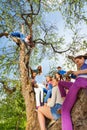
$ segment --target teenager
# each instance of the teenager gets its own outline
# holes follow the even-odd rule
[[[60,90],[61,94],[62,97],[66,96],[65,101],[64,102],[62,106],[62,130],[73,130],[73,127],[70,113],[71,113],[72,108],[75,103],[76,99],[77,99],[77,95],[80,89],[85,88],[87,88],[87,56],[83,55],[80,55],[76,57],[75,56],[74,61],[77,66],[78,70],[76,71],[72,71],[72,74],[76,75],[76,79],[74,83],[70,82],[62,81],[60,81],[58,85],[59,85]],[[68,94],[66,95],[65,90],[65,88],[68,88],[69,90]]]
[[[53,84],[52,92],[52,96],[49,100],[48,98],[48,102],[43,106],[38,108],[38,118],[41,130],[47,130],[45,124],[45,119],[47,118],[52,120],[56,120],[60,118],[61,115],[57,112],[59,108],[60,110],[61,107],[63,102],[63,98],[61,97],[60,92],[58,88],[58,80],[54,78],[53,80],[52,78],[52,86]]]

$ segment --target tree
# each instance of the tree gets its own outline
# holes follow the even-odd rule
[[[9,37],[10,32],[14,30],[20,30],[20,24],[24,23],[25,27],[25,34],[30,34],[31,38],[31,44],[34,45],[33,47],[27,46],[24,43],[24,42],[17,38],[11,37],[11,41],[12,40],[16,43],[15,52],[16,53],[15,56],[19,55],[19,59],[15,58],[18,60],[19,60],[19,64],[18,68],[20,68],[20,71],[22,95],[23,95],[25,103],[27,120],[26,130],[35,130],[39,129],[39,125],[37,122],[37,114],[35,111],[35,104],[34,93],[30,80],[30,74],[29,67],[32,54],[33,51],[37,45],[38,44],[43,45],[38,47],[43,50],[47,48],[47,47],[51,47],[53,49],[53,53],[54,52],[61,54],[61,53],[69,51],[71,46],[67,49],[62,50],[64,51],[60,51],[57,49],[57,45],[59,45],[58,47],[61,49],[60,47],[60,43],[63,43],[63,38],[59,38],[58,40],[52,39],[49,37],[55,38],[51,30],[54,27],[52,26],[48,28],[47,28],[44,23],[43,26],[41,25],[39,19],[40,21],[42,17],[41,16],[45,7],[46,10],[48,7],[44,2],[45,1],[37,0],[26,0],[28,1],[22,0],[21,2],[16,0],[12,1],[9,1],[9,2],[6,0],[4,2],[2,1],[0,6],[1,10],[1,14],[0,18],[1,20],[0,24],[3,26],[0,26],[2,32],[0,33],[0,37],[7,36],[5,37]],[[44,33],[44,37],[43,39],[41,34],[40,36],[41,31],[45,32]],[[51,11],[51,5],[50,7],[47,11]],[[5,55],[1,58],[5,60]],[[43,46],[46,46],[46,48],[43,48]],[[16,63],[16,61],[14,64],[14,68]],[[35,34],[35,31],[37,32],[37,34]],[[35,30],[39,30],[40,31],[37,31]],[[14,6],[15,4],[16,6],[16,7]],[[57,10],[56,9],[52,9],[55,10]],[[41,26],[38,25],[40,24]],[[9,69],[9,64],[8,67]],[[57,8],[57,6],[55,7]],[[13,24],[14,22],[14,26]],[[38,36],[36,35],[38,34]],[[59,44],[56,44],[57,43]]]
[[[72,28],[73,24],[75,26],[77,24],[83,21],[85,21],[83,22],[87,24],[87,18],[85,9],[86,7],[87,1],[85,0],[73,0],[75,1],[71,0],[65,0],[61,2],[59,6],[61,6],[59,8],[61,11],[66,20],[66,23],[67,21],[68,25],[71,25],[68,27]]]
[[[19,61],[20,69],[21,82],[22,88],[22,94],[24,98],[26,108],[26,112],[27,120],[26,130],[32,130],[33,128],[36,129],[38,128],[39,130],[38,126],[37,119],[36,120],[37,116],[37,113],[35,111],[35,106],[34,93],[30,80],[29,66],[27,65],[29,65],[29,61],[31,53],[33,49],[32,47],[28,46],[25,45],[24,42],[17,38],[11,37],[13,41],[17,44],[20,49],[19,52],[20,57]],[[4,3],[5,5],[3,6],[6,6],[6,10],[4,11],[7,11],[7,9],[11,8],[11,10],[11,11],[9,10],[7,15],[7,12],[5,16],[7,18],[5,23],[8,27],[9,20],[8,19],[10,13],[11,16],[10,17],[15,15],[17,16],[12,19],[16,24],[15,19],[16,21],[18,17],[18,15],[16,12],[22,9],[22,11],[24,12],[19,13],[19,18],[21,18],[25,23],[29,31],[29,33],[31,37],[32,38],[30,42],[32,43],[30,44],[34,44],[34,45],[39,43],[43,45],[48,45],[46,44],[50,45],[46,41],[41,39],[33,40],[33,32],[32,30],[33,26],[33,22],[35,21],[33,21],[38,14],[40,10],[41,2],[40,0],[38,1],[28,1],[26,6],[25,8],[24,5],[24,0],[23,3],[19,3],[18,1],[16,6],[20,6],[16,9],[17,8],[12,8],[10,7],[17,1],[12,2],[11,0],[8,4],[5,0],[5,4],[4,2],[2,2],[2,6]],[[5,36],[9,36],[9,33],[4,32],[0,34],[0,37]],[[37,4],[38,6],[36,13],[34,9],[35,4],[37,8]],[[6,27],[3,26],[3,29],[4,31]],[[26,8],[30,9],[27,11],[29,12],[27,12]],[[4,12],[2,11],[1,14],[6,13]],[[54,47],[51,44],[52,48]],[[3,18],[1,18],[2,20],[3,22]],[[12,10],[14,12],[11,12]],[[24,13],[25,10],[26,13]],[[24,9],[22,8],[24,7]],[[28,7],[29,5],[29,8]]]

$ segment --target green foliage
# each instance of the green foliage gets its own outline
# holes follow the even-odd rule
[[[60,0],[41,0],[40,8],[39,7],[39,0],[9,0],[1,0],[0,3],[0,32],[4,32],[6,31],[10,33],[13,31],[20,31],[21,33],[21,24],[24,23],[25,33],[26,34],[28,34],[30,30],[29,31],[29,27],[23,19],[21,14],[25,14],[24,18],[30,23],[31,21],[28,15],[33,12],[30,10],[31,6],[30,6],[32,3],[33,10],[35,14],[31,17],[33,18],[32,22],[33,40],[41,39],[41,40],[45,41],[46,45],[41,44],[41,41],[36,45],[32,52],[30,59],[30,65],[33,66],[38,64],[46,57],[48,57],[51,62],[51,59],[53,63],[51,67],[50,65],[50,70],[51,70],[50,74],[53,74],[55,67],[58,63],[60,56],[53,51],[50,45],[51,44],[53,45],[56,50],[62,50],[63,46],[64,45],[65,45],[64,37],[59,35],[60,33],[56,27],[56,26],[46,23],[47,22],[44,16],[49,14],[47,13],[51,12],[50,13],[60,12],[64,18],[64,24],[66,23],[67,26],[70,26],[70,29],[74,30],[72,39],[71,43],[71,47],[69,51],[64,54],[69,55],[69,54],[73,55],[81,50],[85,51],[87,47],[87,42],[83,37],[79,37],[78,35],[78,31],[73,29],[79,22],[84,21],[87,23],[86,6],[87,8],[87,0],[61,0],[61,2],[58,1]],[[24,130],[25,128],[26,123],[25,106],[24,101],[22,96],[21,93],[20,87],[18,82],[20,74],[18,70],[19,70],[19,64],[18,66],[19,60],[19,50],[17,46],[12,41],[5,39],[4,39],[2,43],[1,37],[0,42],[0,78],[5,80],[7,86],[8,84],[9,88],[14,88],[12,87],[17,86],[17,91],[10,95],[4,91],[3,86],[0,86],[0,129],[3,130]],[[65,66],[67,62],[68,67],[71,67],[68,61],[66,61]],[[38,11],[39,8],[40,12],[36,15]],[[69,45],[66,46],[69,47]],[[13,80],[16,79],[15,81]]]
[[[71,0],[65,0],[59,5],[59,9],[62,13],[62,14],[66,20],[66,24],[68,25],[69,23],[70,27],[73,25],[77,24],[82,21],[83,21],[87,22],[86,10],[87,6],[86,8],[87,4],[87,0],[73,0],[75,1]]]
[[[62,16],[66,19],[66,23],[64,20],[64,24],[65,22],[67,27],[68,26],[73,30],[74,25],[76,25],[79,21],[84,20],[87,22],[86,17],[86,5],[87,1],[85,0],[73,0],[75,1],[69,0],[56,0],[50,1],[52,0],[45,1],[47,0],[42,0],[40,6],[40,10],[38,15],[33,15],[33,27],[32,25],[33,33],[33,38],[34,40],[39,39],[41,39],[47,42],[48,44],[47,46],[39,45],[37,45],[35,49],[34,49],[30,59],[30,63],[31,67],[33,65],[39,64],[43,58],[48,56],[50,60],[50,58],[55,55],[54,54],[52,50],[48,51],[50,47],[50,43],[54,45],[54,47],[58,50],[62,50],[62,46],[61,45],[65,44],[64,38],[59,36],[58,33],[59,33],[57,27],[53,25],[46,24],[46,19],[45,21],[44,16],[50,12],[51,13],[58,11],[58,12],[62,13]],[[31,13],[30,7],[31,3],[33,8],[34,13],[38,13],[37,12],[39,8],[39,0],[30,0],[25,2],[25,0],[22,0],[21,2],[17,0],[11,1],[13,0],[2,0],[0,6],[0,20],[1,18],[0,25],[1,23],[0,29],[4,31],[10,31],[8,32],[15,31],[21,31],[21,24],[24,23],[25,29],[25,34],[28,33],[29,33],[29,29],[27,25],[24,21],[21,16],[21,14],[25,13],[25,19],[27,19],[30,23],[30,18],[28,18],[27,14]],[[10,57],[3,53],[3,54],[0,59],[1,59],[0,64],[1,65],[0,68],[2,67],[3,68],[2,75],[8,75],[9,71],[10,72],[14,75],[12,76],[17,76],[14,74],[16,74],[15,70],[18,69],[18,66],[15,66],[18,61],[18,57],[17,59],[18,53],[16,53],[16,50],[14,54],[15,58],[11,55]],[[72,46],[75,46],[76,44],[77,43],[73,43]],[[5,48],[3,52],[7,52]],[[10,66],[11,64],[12,62],[12,66]],[[1,62],[4,61],[3,63]],[[7,58],[8,56],[8,60]],[[81,47],[82,49],[82,46]],[[74,51],[74,48],[73,49]],[[11,57],[12,56],[12,59]]]
[[[14,130],[18,128],[18,130],[24,130],[25,128],[25,122],[26,116],[25,111],[25,107],[23,98],[20,92],[20,91],[17,90],[16,92],[11,95],[7,95],[1,100],[0,101],[0,129],[6,130],[10,129],[8,130]]]
[[[18,61],[19,60],[17,46],[13,46],[12,42],[10,46],[7,45],[9,44],[5,45],[8,47],[4,47],[4,45],[0,50],[0,55],[1,53],[0,58],[0,75],[1,73],[0,77],[4,76],[7,77],[11,77],[9,76],[16,78],[17,80],[18,77],[17,78],[17,73],[18,72],[18,76],[19,75],[19,72],[17,71],[15,71],[18,69]],[[16,72],[16,77],[15,75]],[[3,45],[3,42],[2,43]]]

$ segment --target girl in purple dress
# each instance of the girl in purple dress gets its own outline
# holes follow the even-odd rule
[[[62,81],[60,81],[58,85],[60,89],[61,95],[63,97],[67,96],[66,97],[65,100],[62,106],[62,130],[73,130],[72,122],[70,113],[73,106],[74,105],[77,98],[77,95],[80,89],[82,89],[87,88],[87,56],[83,55],[80,55],[76,57],[75,56],[74,61],[77,66],[78,70],[76,71],[72,71],[72,74],[76,75],[76,79],[74,83],[70,82]],[[65,89],[69,89],[69,91],[67,95],[66,94]]]

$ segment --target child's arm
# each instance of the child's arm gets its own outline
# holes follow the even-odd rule
[[[77,76],[77,75],[82,74],[87,74],[87,69],[82,70],[74,71],[72,73]]]

